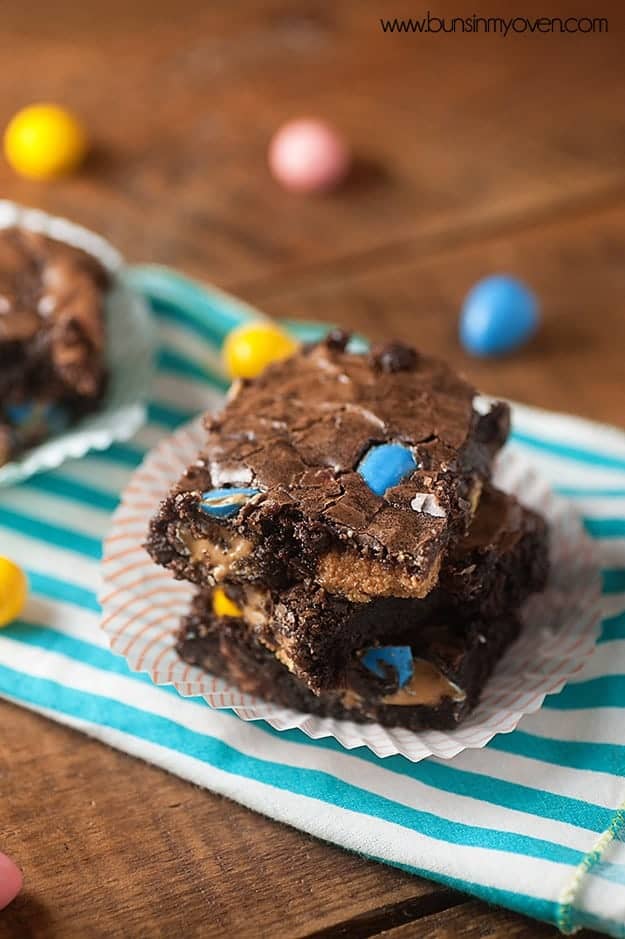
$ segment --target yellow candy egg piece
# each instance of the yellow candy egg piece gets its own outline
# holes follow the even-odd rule
[[[227,336],[223,349],[224,362],[231,378],[253,378],[260,374],[270,363],[289,357],[296,352],[299,344],[277,326],[271,323],[259,322],[241,326],[234,330]]]
[[[214,614],[219,617],[242,617],[242,611],[235,602],[230,599],[222,588],[216,588],[213,593],[212,603]]]
[[[6,128],[4,136],[4,150],[7,161],[18,174],[34,179],[50,179],[70,172],[80,164],[87,152],[87,137],[82,124],[70,111],[53,104],[36,104],[24,108],[14,115]]]
[[[20,567],[8,559],[0,556],[0,627],[6,626],[19,616],[23,609],[26,601],[28,586],[26,576]]]

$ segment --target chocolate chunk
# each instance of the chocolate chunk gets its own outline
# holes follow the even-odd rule
[[[374,347],[372,354],[372,361],[377,368],[384,372],[390,373],[404,371],[410,371],[416,368],[418,357],[415,349],[398,341],[393,341],[384,345]]]
[[[328,348],[341,352],[345,350],[350,338],[350,334],[347,332],[339,328],[335,328],[328,333],[325,339],[325,342]]]

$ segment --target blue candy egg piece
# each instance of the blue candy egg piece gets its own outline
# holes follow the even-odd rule
[[[369,487],[376,495],[383,496],[387,489],[397,485],[417,468],[417,463],[411,451],[404,445],[397,443],[388,443],[372,447],[365,455],[356,469]]]
[[[19,427],[25,425],[33,416],[35,406],[33,402],[29,401],[18,404],[11,404],[6,406],[6,412],[13,425]]]
[[[69,423],[69,417],[67,413],[61,406],[32,401],[25,402],[6,406],[6,413],[14,427],[26,432],[37,430],[46,430],[52,434],[58,434],[65,430]]]
[[[226,518],[236,515],[245,504],[261,491],[254,488],[242,488],[232,487],[206,491],[202,495],[200,506],[205,513],[214,517]]]
[[[53,434],[59,434],[66,430],[69,424],[69,417],[67,413],[61,406],[54,405],[50,405],[45,408],[44,418],[49,430]]]
[[[412,651],[409,646],[386,646],[382,647],[372,647],[365,652],[361,659],[362,665],[378,677],[383,679],[387,677],[387,666],[393,667],[397,674],[399,687],[403,687],[411,679],[413,672],[413,662]]]
[[[466,350],[475,356],[486,357],[508,353],[522,346],[536,332],[539,321],[539,305],[536,295],[524,284],[512,277],[504,275],[494,275],[479,281],[470,291],[464,301],[460,321],[460,339]]]

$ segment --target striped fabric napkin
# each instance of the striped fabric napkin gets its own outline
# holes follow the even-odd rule
[[[604,568],[604,618],[602,640],[584,672],[513,733],[496,737],[484,750],[468,750],[449,762],[430,759],[414,765],[401,757],[379,759],[366,749],[348,752],[332,739],[313,741],[297,731],[278,733],[261,722],[245,723],[226,711],[211,711],[202,700],[182,700],[173,689],[154,687],[146,676],[129,673],[124,661],[110,653],[97,623],[101,544],[122,489],[150,446],[200,410],[218,404],[224,386],[217,364],[217,347],[229,310],[218,294],[203,322],[168,302],[153,306],[161,332],[158,370],[147,424],[130,444],[114,446],[0,492],[0,554],[11,557],[28,570],[32,592],[23,619],[0,632],[0,694],[274,818],[336,844],[554,924],[567,933],[587,925],[616,936],[625,936],[625,638],[625,433],[565,416],[515,407],[513,446],[525,448],[537,467],[583,516],[588,530],[598,542]]]

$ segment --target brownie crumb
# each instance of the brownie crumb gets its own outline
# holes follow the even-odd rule
[[[510,414],[509,407],[503,402],[499,402],[494,403],[489,412],[480,416],[476,430],[476,439],[482,444],[490,446],[494,449],[498,449],[502,447],[509,435],[510,431]]]

